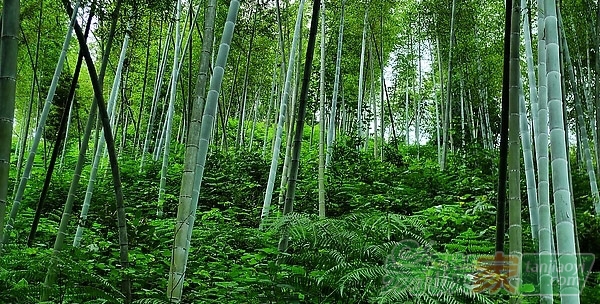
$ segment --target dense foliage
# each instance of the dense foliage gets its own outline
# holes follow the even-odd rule
[[[84,68],[75,86],[69,130],[54,174],[45,183],[62,118],[68,109],[68,96],[79,51],[74,37],[65,52],[67,58],[53,95],[49,96],[48,115],[38,150],[32,152],[32,172],[23,173],[34,131],[38,127],[69,20],[61,1],[5,0],[21,4],[20,29],[17,76],[0,75],[0,83],[16,80],[14,131],[2,134],[12,150],[0,155],[0,164],[11,177],[0,184],[0,203],[10,206],[21,181],[29,180],[6,245],[0,241],[0,303],[37,303],[44,297],[52,303],[129,303],[124,287],[130,278],[134,303],[166,303],[177,251],[187,241],[183,303],[510,303],[508,292],[479,292],[481,269],[476,267],[476,260],[494,253],[495,243],[501,108],[504,9],[502,1],[412,0],[324,1],[323,51],[308,49],[307,37],[313,1],[306,1],[297,37],[293,34],[300,0],[242,0],[229,46],[219,46],[230,4],[238,1],[216,1],[215,25],[207,25],[208,1],[182,1],[182,18],[176,19],[174,0],[84,1],[76,22],[93,30],[86,43],[95,62],[108,67],[99,93],[109,96],[113,82],[118,85],[112,128],[117,156],[111,164],[99,144],[102,128],[90,109],[94,95],[90,73]],[[574,219],[578,253],[600,254],[600,219],[592,207],[600,202],[590,194],[592,153],[600,157],[597,133],[587,136],[597,142],[585,152],[583,131],[600,127],[600,84],[599,39],[594,38],[600,28],[600,4],[589,1],[560,1],[564,15],[565,31],[577,77],[562,84],[567,133],[570,179],[574,204]],[[185,240],[175,223],[188,205],[182,203],[186,166],[193,162],[190,126],[203,120],[206,92],[199,86],[200,60],[206,58],[209,82],[220,49],[230,51],[216,103],[214,128],[203,135],[209,150],[198,200],[185,220],[195,219],[191,241]],[[511,217],[522,211],[522,252],[532,256],[540,250],[530,228],[525,167],[521,169],[519,190],[523,208],[512,208]],[[600,268],[595,264],[580,297],[582,303],[600,303]],[[298,159],[292,157],[295,110],[301,102],[308,109]],[[94,151],[98,149],[99,172],[89,192],[84,185],[92,173],[90,152],[82,148],[87,118]],[[295,160],[300,164],[293,206],[283,207],[289,181],[280,183]],[[330,163],[320,168],[320,131],[336,133]],[[261,219],[271,160],[277,175],[269,218]],[[80,153],[87,158],[72,208],[65,206]],[[286,117],[280,154],[271,155],[279,114]],[[537,1],[522,1],[534,36],[538,35],[535,15]],[[536,275],[526,275],[520,292],[530,295],[540,292]],[[111,168],[118,165],[124,198],[124,214],[117,197]],[[215,33],[212,55],[204,48],[204,24]],[[85,197],[93,192],[88,220],[78,219]],[[54,245],[60,222],[67,227],[65,247]],[[302,80],[305,57],[314,51],[313,72]],[[575,119],[578,91],[588,111],[581,114],[583,125]],[[518,134],[513,124],[513,160],[521,161]],[[42,216],[34,239],[27,245],[37,207]],[[77,225],[85,228],[81,246],[70,246]],[[276,112],[284,95],[289,95],[288,114]],[[527,128],[535,106],[527,104],[522,125]],[[520,91],[523,101],[533,102],[536,89]],[[174,59],[177,31],[181,34],[181,58]],[[520,303],[538,303],[536,296],[523,296]],[[332,115],[332,96],[337,96],[337,116]],[[119,56],[126,39],[130,39],[122,62]],[[537,62],[537,36],[530,41]],[[523,77],[522,88],[534,85],[529,77]],[[299,53],[288,54],[297,38]],[[326,217],[316,215],[325,201]],[[9,125],[13,117],[1,117],[0,122]],[[555,301],[559,299],[558,284],[554,282]],[[44,200],[39,195],[45,186],[49,190]],[[280,240],[289,238],[289,245],[282,249]],[[538,154],[539,138],[535,138],[534,154]],[[56,280],[51,279],[49,268],[56,270]],[[325,200],[320,200],[320,186],[324,188]],[[7,62],[0,58],[0,74]],[[306,87],[306,101],[299,90]],[[517,61],[525,72],[525,60]],[[541,168],[535,159],[532,170]],[[323,83],[319,83],[323,61]]]
[[[258,214],[267,172],[266,162],[259,153],[213,151],[199,204],[198,219],[194,232],[185,303],[337,303],[390,302],[437,303],[496,303],[507,296],[472,293],[468,287],[475,269],[468,270],[456,256],[489,254],[493,253],[494,223],[494,155],[486,151],[474,150],[471,157],[454,155],[449,170],[441,172],[435,168],[434,151],[429,147],[386,147],[386,161],[378,161],[354,149],[352,138],[336,146],[334,166],[327,176],[327,196],[330,203],[331,217],[327,219],[314,218],[316,166],[314,153],[305,153],[297,213],[284,218],[276,216],[263,231],[258,229]],[[50,290],[63,303],[119,303],[123,297],[117,287],[121,273],[116,262],[117,232],[109,176],[102,175],[97,184],[90,214],[91,224],[85,232],[82,247],[65,250],[60,255],[59,284]],[[163,303],[173,231],[171,219],[157,219],[155,213],[158,163],[149,163],[144,173],[140,173],[135,160],[124,154],[121,159],[129,222],[131,267],[128,271],[132,279],[136,303]],[[24,202],[26,208],[13,233],[16,244],[8,246],[0,261],[1,303],[37,303],[57,226],[58,214],[70,176],[66,169],[55,177],[48,207],[44,212],[34,248],[27,248],[21,236],[27,234],[35,202],[33,194]],[[583,202],[578,209],[578,225],[582,252],[595,252],[600,222],[589,213],[590,203],[576,193],[585,193],[585,176],[575,174],[576,197]],[[283,226],[290,227],[291,244],[288,253],[278,254],[277,241]],[[176,191],[180,166],[170,167],[168,187]],[[583,299],[596,297],[598,288],[593,278],[584,289]],[[32,177],[33,188],[40,181],[45,168],[38,166]],[[167,215],[174,215],[176,197],[170,197],[165,209]],[[74,161],[75,153],[68,153],[66,166]]]

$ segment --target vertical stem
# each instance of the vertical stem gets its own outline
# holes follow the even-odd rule
[[[2,28],[0,40],[0,137],[0,240],[3,236],[4,220],[7,200],[9,179],[10,159],[12,144],[12,134],[14,118],[17,66],[19,32],[19,24],[20,0],[5,0],[3,3],[1,24]],[[5,231],[6,234],[10,234],[10,231]],[[2,243],[0,243],[1,250]]]
[[[325,166],[329,167],[330,162],[333,151],[333,143],[335,135],[336,118],[337,106],[337,102],[339,87],[341,76],[341,65],[342,47],[344,27],[345,5],[346,0],[342,0],[341,7],[340,19],[340,23],[338,37],[337,53],[336,58],[336,66],[333,93],[330,111],[328,131],[327,134],[327,138]]]
[[[320,8],[320,0],[314,0],[313,3],[312,17],[308,43],[306,51],[306,55],[301,93],[295,131],[291,165],[290,172],[290,177],[289,184],[283,211],[283,215],[293,212],[293,207],[298,176],[299,162],[306,111],[308,100],[308,88],[310,84],[310,78],[312,71],[312,65],[317,32]],[[286,252],[288,245],[288,241],[287,233],[285,232],[279,244],[279,251]]]
[[[324,183],[325,167],[325,97],[325,65],[326,47],[325,42],[326,28],[325,3],[321,2],[321,39],[320,66],[319,103],[319,156],[318,189],[319,197],[318,195],[319,202],[318,211],[319,217],[324,218],[325,216],[325,187]]]
[[[10,237],[10,233],[13,227],[24,193],[27,183],[29,179],[39,144],[40,143],[47,117],[49,113],[63,67],[71,38],[73,26],[76,20],[75,12],[71,17],[66,36],[63,44],[61,53],[58,60],[50,86],[38,124],[35,135],[23,173],[19,185],[4,232],[0,241],[0,250],[4,244],[8,243]],[[80,3],[78,0],[75,5],[74,11],[78,10]],[[6,37],[6,41],[14,38]],[[12,138],[12,125],[11,127],[11,140]],[[8,41],[9,44],[14,41]],[[3,212],[0,216],[4,216]],[[12,88],[9,85],[8,89]],[[14,113],[14,110],[9,111]]]
[[[452,86],[452,52],[454,41],[454,32],[455,14],[456,0],[452,0],[452,11],[451,16],[450,37],[449,49],[448,62],[448,74],[446,100],[444,115],[443,142],[441,164],[440,168],[442,171],[445,170],[449,138],[449,132],[452,125],[451,122],[451,106],[452,94],[451,90]]]

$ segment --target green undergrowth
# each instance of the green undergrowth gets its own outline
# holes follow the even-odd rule
[[[282,217],[277,202],[263,230],[258,230],[259,218],[270,162],[260,152],[223,152],[213,148],[207,163],[192,240],[184,288],[184,303],[502,303],[508,300],[508,294],[477,294],[470,290],[475,269],[461,257],[473,258],[494,253],[496,161],[494,154],[480,149],[451,155],[447,170],[439,171],[435,147],[402,147],[384,146],[384,161],[373,159],[373,151],[358,153],[354,139],[344,139],[335,147],[332,164],[326,175],[327,220],[316,217],[318,156],[316,149],[309,149],[302,155],[295,213]],[[41,292],[50,293],[53,303],[123,303],[120,279],[125,275],[130,276],[135,303],[165,303],[175,218],[177,207],[183,148],[178,146],[169,165],[164,218],[157,218],[156,213],[161,161],[150,160],[140,174],[139,159],[133,152],[122,154],[120,161],[128,223],[130,268],[121,270],[113,189],[107,163],[102,166],[95,189],[89,216],[81,247],[73,248],[71,243],[84,194],[85,183],[80,186],[64,250],[53,258],[52,247],[71,178],[69,169],[77,156],[72,152],[66,156],[64,169],[56,173],[33,248],[25,245],[37,198],[37,190],[28,190],[11,238],[13,243],[5,247],[0,259],[0,303],[38,303]],[[581,252],[598,252],[596,240],[600,234],[600,222],[591,212],[585,175],[573,174]],[[523,191],[524,252],[535,252],[528,222],[526,195]],[[593,273],[582,295],[582,301],[598,298],[597,275]],[[44,170],[43,164],[35,167],[27,189],[41,189]],[[50,263],[58,265],[58,279],[55,287],[42,285]],[[279,253],[276,246],[284,230],[289,231],[290,247],[286,253]],[[531,298],[524,298],[523,303],[534,303]]]

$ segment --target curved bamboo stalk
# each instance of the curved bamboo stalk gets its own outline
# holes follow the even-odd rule
[[[80,245],[84,230],[87,225],[87,216],[90,206],[99,165],[101,158],[104,153],[106,143],[105,139],[102,135],[99,139],[94,156],[84,200],[79,218],[78,225],[73,242],[73,247],[79,247]],[[115,107],[121,81],[121,76],[125,58],[130,38],[130,34],[131,28],[128,26],[123,42],[116,71],[107,105],[108,107],[107,111],[110,116],[111,114],[111,127],[114,127],[114,121]]]
[[[213,71],[213,75],[210,81],[210,86],[205,105],[199,142],[196,170],[194,177],[194,187],[199,191],[203,177],[209,145],[210,137],[214,124],[218,101],[224,74],[238,13],[240,2],[236,0],[232,0],[229,7],[219,49]],[[189,251],[189,246],[191,239],[197,205],[197,201],[192,200],[189,204],[180,202],[178,207],[177,220],[175,226],[176,231],[171,261],[171,265],[167,290],[167,296],[172,303],[177,303],[181,302],[184,278]],[[212,40],[205,36],[205,40]]]
[[[280,150],[282,139],[283,125],[286,119],[287,105],[290,93],[291,82],[293,75],[295,56],[298,46],[298,42],[300,34],[305,0],[300,0],[293,39],[287,67],[283,96],[280,103],[278,123],[273,146],[273,152],[265,196],[261,213],[261,226],[269,214],[278,164]]]
[[[320,0],[313,1],[312,17],[307,47],[302,86],[300,94],[299,107],[296,123],[290,169],[289,183],[283,210],[283,215],[293,212],[293,208],[299,168],[301,147],[303,136],[304,126],[304,122],[306,118],[306,111],[308,100],[308,88],[310,84],[310,78],[312,71],[312,65],[317,32],[320,8]],[[278,247],[281,252],[285,252],[287,250],[289,238],[286,230],[282,237]]]

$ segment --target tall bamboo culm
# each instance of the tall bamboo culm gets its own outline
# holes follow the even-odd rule
[[[2,240],[7,201],[9,179],[10,159],[12,144],[12,134],[14,117],[17,65],[17,60],[19,36],[19,24],[20,0],[6,0],[3,2],[2,15],[2,35],[0,39],[0,240]],[[0,250],[3,244],[0,243]]]
[[[325,166],[327,168],[330,164],[333,151],[333,145],[335,137],[336,116],[337,110],[337,105],[338,93],[340,84],[341,72],[341,66],[342,48],[343,40],[345,8],[345,0],[342,0],[341,8],[340,23],[338,37],[338,42],[337,49],[335,75],[334,86],[331,105],[329,118],[329,122],[327,136]]]
[[[560,289],[561,303],[566,304],[580,303],[579,296],[579,283],[577,267],[564,267],[568,265],[577,265],[577,259],[575,247],[575,238],[569,178],[563,111],[562,91],[559,52],[559,36],[556,3],[554,0],[545,0],[545,14],[546,59],[547,73],[548,106],[550,133],[550,142],[552,162],[552,176],[557,242],[558,268],[564,270],[560,274]]]
[[[318,190],[319,195],[318,197],[319,201],[318,210],[319,217],[324,218],[325,216],[325,188],[324,184],[325,162],[325,117],[326,119],[325,110],[325,100],[326,96],[325,89],[325,66],[326,46],[325,42],[326,28],[325,3],[321,2],[321,28],[320,63],[319,106],[319,155]]]
[[[194,187],[200,191],[202,181],[206,162],[211,134],[213,130],[218,102],[220,92],[226,65],[237,19],[240,3],[238,0],[231,0],[217,56],[212,75],[204,109],[200,134],[198,150],[198,154],[196,162],[196,171],[194,175]],[[185,274],[196,211],[197,203],[193,201],[189,203],[180,203],[178,207],[176,223],[175,224],[175,236],[171,260],[171,264],[167,289],[167,297],[171,303],[180,303],[182,299],[183,286]]]
[[[1,239],[0,240],[0,249],[4,245],[8,243],[10,237],[10,233],[13,227],[27,183],[29,179],[39,144],[40,143],[46,121],[48,115],[53,101],[60,76],[62,72],[72,34],[73,27],[76,20],[78,8],[79,10],[80,1],[77,1],[74,8],[74,12],[71,17],[64,42],[54,73],[50,86],[38,124],[23,174],[19,183],[19,186],[13,202],[12,208]]]
[[[304,7],[304,0],[300,0],[298,10],[291,50],[289,56],[282,100],[281,99],[279,110],[279,115],[275,137],[275,142],[273,145],[273,150],[267,187],[261,213],[261,227],[264,221],[268,216],[271,207],[271,203],[276,175],[282,139],[283,127],[287,113],[287,105],[290,93],[293,74],[295,63],[295,55],[298,48],[298,42],[300,34]]]

